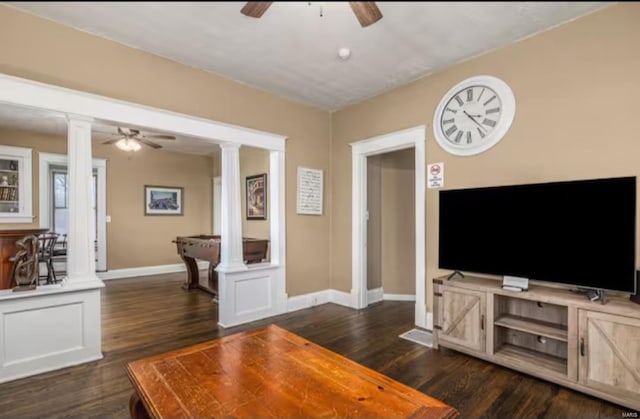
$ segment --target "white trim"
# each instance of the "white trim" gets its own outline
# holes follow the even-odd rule
[[[0,213],[0,223],[32,223],[34,218],[32,208],[32,149],[28,148],[0,145],[0,158],[15,160],[19,160],[18,175],[18,190],[19,212],[15,213]]]
[[[390,294],[384,293],[382,299],[385,301],[416,301],[416,295],[408,294]]]
[[[367,186],[367,169],[366,158],[370,156],[415,147],[415,217],[416,241],[415,245],[416,275],[416,298],[415,325],[425,328],[426,320],[425,289],[425,248],[426,244],[425,231],[425,222],[426,152],[425,145],[426,125],[416,127],[356,142],[351,144],[352,150],[352,284],[351,295],[359,309],[367,306],[366,280],[367,276],[366,263],[367,222],[366,218]]]
[[[496,145],[504,136],[509,129],[514,119],[516,106],[515,98],[512,90],[503,80],[489,75],[481,75],[468,78],[452,87],[442,98],[439,103],[434,114],[433,123],[433,132],[437,143],[446,151],[452,154],[462,156],[469,156],[481,153]],[[487,86],[495,91],[501,102],[502,113],[495,130],[490,133],[484,138],[476,144],[467,145],[463,142],[457,145],[450,142],[442,128],[441,122],[441,116],[447,105],[454,95],[463,90],[474,85]]]
[[[433,314],[434,313],[430,312],[426,314],[425,329],[430,330],[428,331],[433,331]]]
[[[383,290],[382,286],[378,288],[372,289],[367,290],[367,300],[368,304],[376,303],[377,302],[382,301],[384,296]]]
[[[68,168],[68,156],[64,154],[38,152],[39,162],[39,222],[40,228],[50,228],[51,224],[50,219],[50,202],[52,197],[51,190],[50,167],[53,165],[60,165]],[[97,217],[98,217],[97,232],[98,250],[96,268],[97,271],[107,271],[106,230],[106,167],[107,163],[106,159],[96,158],[92,158],[92,169],[97,171],[98,200]]]
[[[285,151],[285,136],[274,134],[160,109],[129,102],[20,78],[0,73],[0,103],[37,108],[81,116],[89,116],[96,119],[114,122],[124,125],[133,125],[193,136],[215,144],[222,142],[230,142],[264,149]]]
[[[104,272],[98,272],[97,275],[101,280],[110,280],[114,279],[136,277],[153,275],[173,273],[186,271],[186,266],[182,263],[177,264],[173,264],[127,268],[111,270]],[[198,269],[203,270],[208,269],[208,262],[204,261],[198,261]]]

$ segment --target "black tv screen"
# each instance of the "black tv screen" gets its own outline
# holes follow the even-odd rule
[[[555,282],[583,287],[635,292],[636,177],[615,178],[440,191],[439,200],[439,268],[466,272],[518,276],[540,281]]]

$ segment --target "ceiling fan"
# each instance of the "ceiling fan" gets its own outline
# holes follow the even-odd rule
[[[140,130],[128,128],[117,127],[117,134],[110,133],[108,134],[118,136],[119,138],[114,139],[103,142],[103,144],[114,144],[120,149],[126,151],[137,151],[141,149],[141,143],[155,149],[159,149],[163,147],[148,139],[176,140],[175,136],[161,134],[143,135]]]
[[[383,16],[379,9],[374,2],[348,2],[352,10],[362,27],[366,27],[380,20]],[[241,13],[247,16],[255,18],[259,18],[263,15],[273,2],[247,2],[241,10]]]

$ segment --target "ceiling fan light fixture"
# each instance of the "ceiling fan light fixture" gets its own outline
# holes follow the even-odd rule
[[[120,150],[134,152],[138,151],[142,148],[141,147],[140,143],[134,139],[128,138],[123,138],[115,143],[116,147],[120,149]]]

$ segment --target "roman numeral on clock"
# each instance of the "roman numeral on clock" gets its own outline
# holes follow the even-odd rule
[[[445,111],[449,111],[455,114],[456,112],[457,114],[457,110],[453,110],[453,109],[447,107],[445,110]]]
[[[485,102],[483,104],[485,107],[491,102],[498,97],[495,95],[493,96]]]
[[[486,89],[487,88],[483,88],[479,96],[478,97],[477,101],[479,102],[482,96]]]
[[[454,133],[458,129],[456,125],[453,125],[445,131],[445,133],[448,137],[449,136]]]
[[[454,141],[457,143],[459,143],[463,135],[463,131],[458,131],[458,133],[457,133]]]
[[[486,111],[485,113],[488,114],[500,112],[500,108],[498,107],[494,108],[493,108]]]
[[[454,118],[450,118],[452,119],[447,119],[442,121],[443,126],[445,124],[453,123],[454,122]]]
[[[467,102],[471,102],[473,99],[473,89],[471,88],[466,91],[467,97]]]
[[[491,127],[495,127],[496,123],[497,122],[489,119],[487,119],[485,118],[482,122],[483,124]]]
[[[455,98],[459,105],[462,106],[464,102],[463,101],[460,97],[456,95]]]
[[[467,131],[466,134],[466,140],[467,144],[471,144],[472,142],[472,138],[471,131]]]

